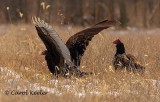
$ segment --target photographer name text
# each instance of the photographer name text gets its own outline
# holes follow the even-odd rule
[[[48,92],[41,90],[36,91],[28,90],[18,91],[20,90],[9,90],[11,91],[7,90],[5,92],[6,95],[47,95],[48,93]]]

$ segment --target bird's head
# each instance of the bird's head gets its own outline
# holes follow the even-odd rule
[[[113,40],[113,44],[117,44],[116,45],[117,50],[115,55],[120,54],[121,54],[125,53],[125,48],[123,43],[118,39],[114,41]]]
[[[40,50],[39,55],[46,55],[47,54],[47,50],[43,50],[45,51],[41,51]]]
[[[113,44],[117,44],[115,45],[122,43],[118,38],[117,40],[113,41]]]

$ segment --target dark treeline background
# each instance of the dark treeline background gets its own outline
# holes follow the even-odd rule
[[[96,22],[106,19],[119,19],[123,25],[120,26],[124,27],[129,26],[144,27],[148,28],[149,27],[160,27],[160,0],[0,0],[0,23],[15,23],[19,22],[28,23],[31,21],[31,17],[34,16],[38,16],[46,20],[47,22],[60,24],[67,24],[84,25],[93,24]]]

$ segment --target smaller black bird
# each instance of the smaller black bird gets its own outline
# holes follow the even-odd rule
[[[130,54],[126,54],[124,44],[118,39],[114,41],[113,40],[113,44],[116,44],[116,53],[114,57],[113,64],[113,65],[115,68],[115,70],[120,70],[125,69],[129,72],[138,73],[142,73],[140,74],[144,73],[145,69],[145,67],[144,67],[139,63],[138,63],[136,58],[132,55]]]

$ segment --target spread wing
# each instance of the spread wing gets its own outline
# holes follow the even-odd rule
[[[70,37],[66,43],[66,44],[70,51],[71,55],[71,57],[73,61],[76,66],[79,66],[80,64],[81,57],[82,57],[85,51],[87,46],[89,45],[89,41],[91,41],[93,37],[99,33],[101,31],[112,26],[119,24],[119,22],[115,20],[105,20],[103,21],[98,23],[92,27],[89,28],[81,31]]]
[[[62,57],[65,62],[66,60],[66,63],[70,66],[72,66],[71,58],[70,53],[67,47],[66,46],[59,37],[56,32],[52,27],[42,20],[41,20],[38,18],[34,17],[33,19],[32,17],[32,20],[36,28],[38,34],[41,39],[46,47],[48,52],[50,53],[54,60],[53,62],[56,62],[54,63],[59,64],[61,59]]]

